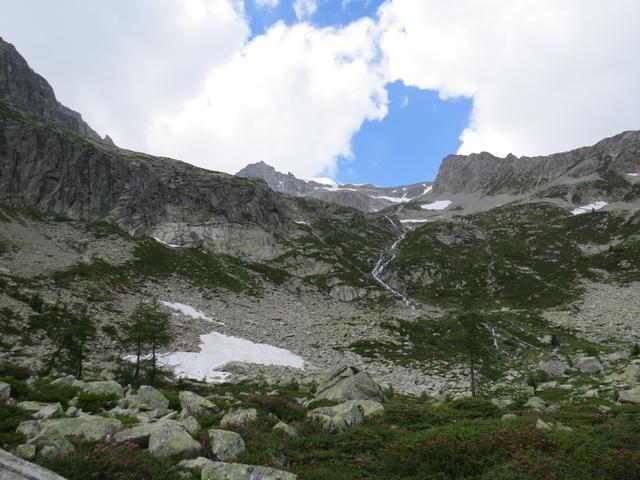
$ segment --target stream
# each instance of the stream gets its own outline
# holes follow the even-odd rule
[[[383,253],[374,267],[371,273],[372,277],[385,289],[398,298],[402,300],[405,305],[415,310],[415,306],[411,299],[406,296],[389,285],[382,279],[382,275],[386,266],[397,256],[397,248],[407,234],[403,227],[397,224],[389,217],[385,216],[386,219],[391,223],[398,234],[398,238],[396,240],[391,246],[387,252]]]

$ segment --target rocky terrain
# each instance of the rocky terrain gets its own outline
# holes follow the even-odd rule
[[[637,478],[633,475],[605,476],[600,467],[637,473],[637,449],[626,429],[637,425],[640,256],[640,132],[626,132],[592,146],[546,157],[498,159],[486,153],[445,158],[435,182],[389,188],[348,185],[332,186],[279,173],[264,163],[248,166],[236,176],[201,169],[179,161],[125,150],[100,137],[75,113],[58,103],[52,89],[7,42],[0,40],[0,378],[0,446],[71,478],[83,478],[73,466],[90,457],[96,470],[108,469],[101,461],[119,463],[134,450],[137,466],[147,472],[136,478],[188,478],[193,469],[197,478],[486,478],[576,478],[546,473],[563,471],[559,459],[543,447],[555,441],[575,457],[575,468],[591,469],[582,478]],[[127,336],[140,305],[150,305],[167,316],[172,336],[158,351],[160,372],[131,375],[135,350]],[[60,334],[61,325],[77,336],[89,322],[93,329],[80,349],[80,367],[54,361],[68,345]],[[467,453],[487,431],[494,432],[501,460],[478,450],[475,463],[458,472],[457,447]],[[368,395],[330,396],[332,379],[366,390]],[[583,434],[597,438],[598,452],[574,451]],[[620,436],[601,438],[600,424],[621,431]],[[3,465],[32,468],[2,453]],[[412,461],[408,452],[423,450],[430,461]],[[189,412],[189,399],[207,407],[196,415]],[[432,436],[444,463],[433,462]],[[434,469],[425,477],[418,466],[429,463]],[[147,474],[158,461],[163,473]],[[523,457],[536,471],[522,470]],[[472,391],[484,398],[467,400]]]
[[[306,180],[298,179],[292,173],[283,174],[263,162],[248,165],[235,174],[240,177],[263,179],[273,191],[285,193],[294,196],[311,197],[369,212],[375,212],[391,205],[405,203],[419,199],[431,192],[432,182],[423,182],[415,184],[389,187],[382,187],[370,184],[357,185],[328,183],[328,180]]]

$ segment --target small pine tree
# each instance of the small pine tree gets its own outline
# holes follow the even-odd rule
[[[154,385],[157,374],[157,360],[158,350],[169,345],[175,337],[170,321],[170,314],[160,311],[155,301],[150,304],[140,303],[132,315],[130,323],[123,328],[125,345],[132,350],[136,356],[134,378],[139,379],[142,360],[143,357],[148,356],[150,365],[149,378],[150,383]]]
[[[476,312],[465,312],[457,316],[457,321],[459,329],[456,334],[456,342],[462,353],[466,358],[469,366],[471,390],[471,394],[475,397],[478,391],[479,378],[481,374],[490,374],[492,361],[494,354],[491,335],[483,325],[483,319],[482,315]]]
[[[88,315],[87,306],[83,305],[77,315],[71,317],[71,321],[67,327],[68,340],[67,341],[67,346],[69,361],[74,371],[75,376],[81,380],[83,373],[83,365],[87,352],[87,345],[96,338],[96,328],[93,319]]]

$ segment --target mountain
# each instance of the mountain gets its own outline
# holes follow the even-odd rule
[[[295,196],[304,197],[311,197],[338,204],[355,208],[369,212],[379,211],[391,205],[407,202],[418,199],[428,193],[431,189],[431,182],[425,182],[407,185],[402,185],[394,187],[382,187],[369,184],[362,185],[326,183],[316,180],[300,180],[291,173],[283,174],[264,162],[257,163],[248,165],[238,172],[236,176],[248,178],[256,178],[264,180],[273,190]]]

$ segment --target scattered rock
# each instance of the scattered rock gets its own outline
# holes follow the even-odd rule
[[[228,413],[224,415],[220,422],[220,426],[224,428],[231,425],[244,425],[257,419],[257,410],[254,408],[247,409],[238,409]]]
[[[619,392],[618,401],[622,403],[627,403],[640,404],[640,387],[636,387],[629,390],[624,390]]]
[[[84,382],[80,382],[79,388],[86,392],[91,393],[104,395],[107,394],[113,394],[120,398],[124,397],[124,390],[121,385],[114,381],[110,380],[111,381],[100,381]],[[78,384],[74,381],[74,385]]]
[[[216,429],[211,429],[208,433],[210,442],[211,452],[217,460],[224,461],[235,460],[245,449],[245,443],[241,436],[238,433],[226,430]]]
[[[592,374],[601,372],[603,368],[602,364],[598,358],[594,357],[579,357],[574,360],[574,367],[586,374]]]
[[[551,382],[546,382],[542,383],[538,386],[536,390],[541,391],[550,389],[554,389],[558,388],[558,382],[556,381],[549,381]]]
[[[206,464],[202,470],[201,479],[204,480],[296,480],[297,476],[291,473],[267,467],[249,465],[218,462],[212,462]]]
[[[201,449],[200,444],[189,435],[185,429],[178,421],[168,420],[154,424],[155,428],[151,431],[148,448],[150,452],[157,455],[174,456],[185,458],[195,458],[199,456]]]
[[[603,357],[603,361],[610,363],[616,362],[625,359],[629,357],[629,352],[627,351],[618,351],[606,355]]]
[[[39,422],[39,429],[27,428],[23,428],[22,422],[18,427],[23,434],[29,438],[29,442],[40,446],[57,444],[61,439],[77,439],[79,438],[90,441],[101,441],[121,430],[122,426],[121,422],[115,419],[107,418],[99,416],[86,415],[73,418],[62,418],[43,421]]]
[[[47,403],[35,401],[25,401],[17,403],[17,406],[27,411],[31,412],[33,417],[36,418],[44,419],[53,417],[55,415],[63,412],[62,405],[59,403]]]
[[[163,416],[170,412],[168,408],[169,401],[163,394],[156,389],[150,386],[143,385],[138,388],[137,394],[128,394],[126,398],[129,408],[142,410],[150,412],[155,411],[156,415],[153,416]]]
[[[359,425],[363,422],[364,416],[360,407],[352,402],[346,402],[332,407],[322,407],[311,410],[307,415],[308,419],[318,424],[324,430],[331,433],[342,432],[345,428]]]
[[[0,400],[6,400],[10,398],[11,389],[9,384],[4,382],[0,382]]]
[[[559,360],[549,360],[551,361],[542,362],[538,365],[537,369],[542,371],[551,376],[562,376],[569,367],[569,365],[567,362]]]
[[[544,409],[546,406],[546,402],[540,398],[536,396],[535,396],[533,397],[532,397],[526,402],[524,406],[528,408],[539,410]]]
[[[380,386],[371,378],[367,372],[356,367],[342,367],[328,373],[321,381],[315,398],[339,401],[356,400],[373,400],[379,402],[384,401],[384,395]]]
[[[289,436],[293,437],[297,437],[298,436],[298,432],[296,428],[287,424],[287,423],[280,421],[273,427],[272,431],[275,432],[282,432]]]
[[[216,405],[209,400],[201,396],[189,391],[181,391],[179,394],[179,398],[182,409],[187,412],[188,415],[197,416],[213,413],[217,413],[221,410]]]

